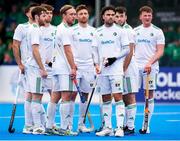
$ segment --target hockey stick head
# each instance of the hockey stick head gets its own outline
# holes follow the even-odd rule
[[[144,130],[140,129],[139,132],[141,134],[146,134],[147,132],[147,130]]]
[[[9,127],[8,130],[9,133],[14,133],[15,132],[15,128]]]

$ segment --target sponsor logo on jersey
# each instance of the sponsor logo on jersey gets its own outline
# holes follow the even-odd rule
[[[150,43],[150,40],[144,39],[138,39],[138,41],[137,39],[138,43]]]
[[[44,41],[53,41],[53,39],[48,38],[44,38]]]
[[[107,44],[114,44],[114,41],[110,40],[105,40],[107,41],[101,41],[101,44],[104,44],[102,45]]]
[[[92,42],[92,40],[90,39],[79,39],[79,42]]]

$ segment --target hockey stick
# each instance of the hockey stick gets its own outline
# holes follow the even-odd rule
[[[88,114],[89,107],[94,93],[95,89],[97,84],[98,76],[96,76],[95,82],[94,82],[92,91],[91,92],[90,96],[86,109],[83,121],[84,125],[86,121],[86,117]],[[89,116],[88,117],[89,119]]]
[[[86,117],[88,113],[89,108],[93,95],[95,91],[96,87],[98,81],[99,75],[96,75],[95,80],[93,86],[93,88],[91,92],[89,100],[86,108],[85,115],[83,121],[84,125],[86,121]],[[102,64],[101,64],[99,69],[100,69],[101,72],[102,70],[101,71],[103,65],[104,61],[103,63],[104,59],[103,58]]]
[[[92,119],[90,115],[90,113],[87,109],[86,107],[87,112],[86,110],[86,114],[85,117],[86,117],[87,114],[88,118],[91,128],[91,130],[94,130],[94,125]],[[74,79],[73,81],[77,89],[78,93],[82,93],[80,90],[79,86],[78,85],[77,79]],[[86,101],[85,97],[84,96],[84,101]],[[84,121],[83,119],[83,123],[86,123]],[[85,118],[84,118],[84,119],[85,119]]]
[[[141,134],[146,134],[148,126],[149,111],[149,82],[150,78],[149,74],[147,74],[146,83],[145,98],[145,104],[144,119],[144,123],[143,128],[145,129],[140,129],[139,132]]]
[[[9,134],[10,133],[14,133],[15,132],[15,128],[13,128],[13,125],[16,112],[17,103],[19,94],[20,84],[19,83],[21,79],[21,72],[19,72],[18,84],[16,90],[16,95],[12,110],[11,117],[8,129]]]

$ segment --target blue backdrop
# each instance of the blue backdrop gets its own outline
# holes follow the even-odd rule
[[[180,102],[180,68],[176,67],[176,68],[165,67],[161,67],[157,79],[157,89],[154,96],[156,101],[159,102],[170,102],[172,103],[177,102],[175,103]],[[138,102],[140,102],[144,101],[143,90],[141,89],[139,93],[136,96]]]

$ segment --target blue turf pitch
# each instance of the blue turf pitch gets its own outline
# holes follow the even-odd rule
[[[34,135],[28,135],[22,134],[22,130],[24,122],[24,117],[23,106],[22,104],[18,104],[17,109],[16,116],[14,124],[15,129],[16,129],[15,133],[11,134],[7,131],[9,123],[12,108],[12,104],[0,104],[0,140],[180,140],[180,104],[156,104],[154,114],[152,118],[151,127],[151,134],[141,135],[138,131],[141,126],[142,122],[143,112],[143,106],[142,104],[138,104],[137,111],[136,122],[136,132],[134,135],[128,136],[124,136],[123,138],[111,137],[97,137],[94,132],[92,133],[82,133],[75,137],[67,136],[56,136]],[[91,105],[90,108],[90,112],[96,129],[100,127],[99,106],[97,105]],[[77,128],[78,112],[78,105],[76,105],[76,107],[74,119],[74,130],[78,129]],[[115,117],[114,113],[112,118],[113,127],[115,127],[116,122]],[[57,113],[56,120],[59,124],[59,113]],[[114,112],[115,114],[114,106],[113,107],[113,114]]]

